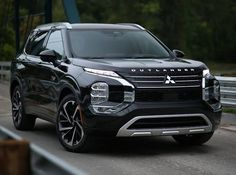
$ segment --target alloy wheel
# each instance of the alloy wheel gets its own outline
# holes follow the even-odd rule
[[[22,105],[21,96],[19,90],[16,90],[14,94],[13,93],[12,102],[12,112],[13,120],[15,124],[19,125],[22,119]]]
[[[59,131],[61,135],[61,139],[62,139],[64,143],[71,147],[77,146],[80,142],[84,136],[84,132],[81,123],[80,110],[79,112],[78,106],[74,100],[70,100],[70,101],[65,102],[62,106],[59,112],[58,121],[58,131]]]

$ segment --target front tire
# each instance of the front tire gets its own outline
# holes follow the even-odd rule
[[[214,132],[210,132],[210,133],[197,134],[185,135],[177,135],[173,136],[174,140],[181,144],[186,145],[201,145],[205,143],[210,140],[210,139],[213,135]]]
[[[20,86],[16,86],[14,90],[13,91],[11,100],[12,108],[12,117],[15,128],[19,130],[31,130],[34,128],[36,119],[34,116],[28,115],[25,114],[24,105],[22,96],[22,92]]]
[[[56,128],[58,137],[60,142],[65,149],[71,152],[85,152],[87,149],[86,145],[88,141],[88,136],[84,131],[84,129],[81,121],[81,112],[79,106],[76,101],[76,99],[73,95],[69,95],[65,97],[64,97],[59,106],[58,110]]]

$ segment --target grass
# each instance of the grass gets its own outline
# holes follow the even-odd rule
[[[207,65],[212,73],[215,75],[227,76],[236,77],[236,63],[220,63],[210,62],[206,62]],[[236,108],[228,107],[224,107],[223,110],[223,112],[228,113],[236,114]]]
[[[236,62],[234,63],[220,63],[210,62],[206,62],[206,63],[210,70],[214,75],[229,76],[231,76],[236,77]]]
[[[228,113],[236,114],[236,108],[224,107],[223,110],[223,112]]]

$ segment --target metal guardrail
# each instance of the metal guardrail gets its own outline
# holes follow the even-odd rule
[[[236,107],[236,77],[227,77],[217,76],[215,77],[219,80],[221,88],[221,102],[223,105],[224,106],[232,107]]]
[[[220,81],[221,89],[221,103],[222,101],[223,106],[236,107],[236,77],[228,77],[216,76],[216,78]],[[10,62],[0,62],[0,80],[9,80],[10,78]]]
[[[10,68],[11,62],[5,62],[1,61],[0,64],[0,80],[9,80],[10,78]]]
[[[34,175],[86,175],[86,173],[82,172],[83,171],[77,169],[66,162],[46,151],[34,144],[30,144],[31,154],[31,174]],[[2,126],[0,126],[0,139],[9,139],[22,140],[22,138],[14,133],[7,129]]]

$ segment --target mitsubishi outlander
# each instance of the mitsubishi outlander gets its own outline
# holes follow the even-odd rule
[[[32,130],[35,125],[36,117],[55,123],[58,137],[61,144],[67,151],[78,152],[85,151],[89,143],[89,137],[97,135],[120,137],[157,136],[172,136],[179,144],[196,145],[201,145],[209,140],[220,123],[222,109],[220,101],[220,85],[204,63],[184,58],[184,53],[178,50],[171,50],[149,31],[139,25],[127,23],[117,24],[85,24],[54,23],[39,26],[32,31],[29,36],[22,52],[12,61],[11,70],[11,83],[10,90],[12,106],[12,114],[14,126],[20,130]]]

